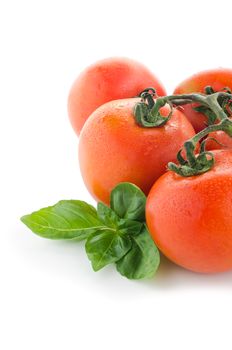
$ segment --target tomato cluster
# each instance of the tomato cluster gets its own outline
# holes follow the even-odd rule
[[[148,197],[146,207],[146,222],[151,235],[160,250],[171,260],[177,264],[191,270],[204,273],[224,271],[232,268],[232,129],[230,123],[231,107],[232,69],[218,69],[202,72],[194,75],[178,85],[171,96],[166,96],[166,92],[159,80],[143,65],[135,61],[123,58],[112,58],[97,62],[82,72],[71,88],[68,103],[69,116],[74,129],[79,136],[79,159],[81,172],[86,186],[96,200],[109,204],[110,194],[113,188],[121,182],[130,182],[141,188]]]

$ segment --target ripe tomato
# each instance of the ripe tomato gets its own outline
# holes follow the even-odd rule
[[[82,130],[79,142],[79,155],[80,167],[83,178],[86,185],[91,194],[98,200],[108,203],[111,190],[120,182],[131,182],[137,185],[147,194],[156,179],[165,172],[167,163],[176,159],[176,154],[186,139],[191,138],[194,134],[194,130],[192,126],[181,111],[175,109],[171,118],[163,127],[151,128],[145,128],[136,124],[133,113],[135,104],[141,101],[140,97],[130,99],[111,101],[100,107],[90,116]],[[163,116],[167,116],[171,108],[167,105],[160,110]]]
[[[77,134],[79,134],[86,120],[95,109],[105,103],[113,100],[138,96],[141,91],[150,86],[156,89],[158,95],[162,96],[166,94],[165,90],[158,79],[143,65],[136,61],[126,58],[119,58],[110,58],[99,61],[85,69],[79,76],[74,83],[70,91],[68,99],[68,112],[72,126]]]
[[[207,140],[206,147],[207,150],[226,149],[226,148],[231,149],[232,149],[232,138],[224,132],[222,131],[217,131],[209,134],[209,138],[213,138],[217,140],[220,143],[218,143],[212,139]]]
[[[213,152],[215,156],[215,166],[209,171],[201,175],[192,177],[184,178],[170,171],[165,174],[155,183],[150,192],[147,200],[146,211],[146,218],[148,227],[153,238],[160,249],[170,260],[183,267],[197,272],[208,273],[218,272],[232,269],[232,152],[228,150],[218,150]]]
[[[207,86],[211,86],[215,92],[219,91],[226,87],[232,89],[232,69],[217,68],[219,69],[216,69],[205,71],[198,73],[185,80],[176,87],[173,94],[183,94],[197,92],[204,93],[204,88]],[[207,119],[204,115],[194,110],[191,105],[183,106],[185,114],[192,124],[196,132],[200,131],[206,127]],[[194,103],[193,106],[197,106]]]

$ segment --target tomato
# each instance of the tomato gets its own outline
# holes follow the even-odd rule
[[[209,138],[206,143],[206,148],[207,150],[224,149],[229,148],[227,149],[232,149],[232,138],[224,132],[222,131],[217,131],[209,134]],[[214,140],[212,139],[216,139],[219,143],[218,143]]]
[[[232,89],[232,69],[217,68],[219,69],[216,69],[200,72],[196,74],[185,80],[176,87],[173,94],[183,94],[197,92],[204,93],[204,88],[207,86],[211,86],[215,92],[219,91],[226,87]],[[185,114],[192,124],[196,132],[200,131],[206,127],[207,119],[204,115],[198,112],[194,111],[191,105],[182,106]],[[193,106],[197,106],[194,103]]]
[[[98,108],[90,117],[85,124],[80,135],[79,146],[79,155],[80,167],[83,178],[86,185],[91,194],[98,200],[108,203],[111,190],[120,182],[131,182],[137,185],[147,194],[156,179],[165,172],[167,163],[176,159],[176,154],[186,139],[190,138],[195,134],[192,126],[181,111],[175,109],[171,118],[163,127],[144,128],[136,124],[133,113],[136,103],[141,102],[140,98],[127,99],[112,101]],[[171,108],[167,105],[160,110],[163,116],[167,116]]]
[[[175,173],[170,171],[165,174],[155,183],[150,192],[147,200],[146,209],[146,219],[149,230],[154,240],[164,255],[177,264],[185,268],[196,272],[209,273],[224,271],[232,269],[232,152],[228,150],[217,150],[212,152],[214,153],[216,162],[213,168],[209,171],[201,175],[185,178],[180,176]]]
[[[71,88],[68,99],[68,112],[72,126],[77,134],[79,134],[86,120],[95,109],[105,103],[113,100],[138,96],[141,91],[150,86],[156,89],[158,95],[162,96],[166,94],[165,90],[158,79],[145,66],[138,62],[127,58],[120,58],[116,57],[102,60],[86,68],[78,77]]]

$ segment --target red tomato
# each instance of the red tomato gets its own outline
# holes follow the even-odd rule
[[[222,131],[217,131],[209,134],[209,140],[207,140],[206,147],[207,150],[224,149],[229,148],[227,149],[232,149],[232,138],[224,132]],[[212,138],[216,139],[219,143],[218,143],[212,139],[210,138]]]
[[[204,93],[204,88],[207,86],[211,86],[215,92],[219,91],[226,87],[230,88],[232,91],[232,69],[217,68],[219,69],[216,69],[205,71],[198,73],[185,80],[176,87],[173,94],[183,94],[197,92]],[[192,124],[196,132],[200,131],[206,127],[207,119],[204,115],[198,112],[194,111],[191,105],[183,106],[185,114]],[[193,106],[197,106],[194,103]]]
[[[158,95],[162,96],[166,94],[165,90],[158,79],[145,66],[138,62],[127,58],[117,58],[110,58],[99,61],[85,69],[79,76],[74,83],[70,91],[68,101],[68,112],[72,126],[77,134],[79,134],[86,120],[94,110],[106,102],[118,99],[133,97],[137,96],[143,90],[148,87],[152,87],[156,89]]]
[[[201,175],[185,178],[178,175],[170,171],[165,174],[155,183],[150,192],[147,200],[146,211],[146,219],[149,230],[154,240],[164,255],[177,264],[187,269],[198,272],[209,273],[224,271],[232,269],[232,152],[228,150],[214,151],[216,165],[209,171]]]
[[[144,128],[136,124],[133,113],[134,109],[136,103],[141,101],[140,97],[109,102],[100,107],[93,113],[85,124],[80,135],[79,146],[79,155],[80,167],[83,178],[86,185],[91,194],[98,200],[108,203],[111,190],[120,182],[131,182],[137,185],[147,194],[153,184],[166,170],[166,166],[169,161],[175,161],[177,152],[186,140],[194,135],[194,130],[192,126],[181,111],[175,109],[171,118],[163,127]],[[167,116],[171,108],[167,105],[161,109],[162,116]]]

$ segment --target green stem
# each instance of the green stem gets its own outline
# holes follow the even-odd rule
[[[141,126],[146,128],[151,127],[159,127],[165,125],[169,119],[162,116],[159,111],[161,107],[168,103],[171,107],[172,105],[176,106],[194,103],[201,105],[212,111],[219,120],[223,120],[228,118],[226,113],[219,103],[220,99],[221,103],[232,100],[232,94],[225,92],[221,92],[213,93],[210,95],[197,93],[187,94],[172,95],[160,97],[154,100],[155,92],[151,88],[147,88],[140,95],[141,99],[140,103],[136,104],[134,114],[136,122]]]
[[[202,94],[192,93],[194,94],[187,94],[171,95],[158,98],[157,100],[161,100],[166,101],[164,102],[170,101],[174,104],[179,104],[178,102],[182,103],[180,104],[185,104],[189,103],[196,102],[207,105],[206,98],[206,96]]]
[[[205,98],[207,105],[215,114],[219,120],[223,120],[228,118],[227,115],[223,109],[220,105],[218,101],[218,100],[220,97],[224,97],[224,95],[226,95],[225,98],[228,98],[228,96],[226,96],[230,94],[220,93],[215,93],[211,95],[207,95]]]
[[[220,98],[229,99],[227,100],[232,99],[232,95],[227,93],[221,92],[217,92],[219,93],[214,93],[210,95],[198,94],[196,93],[190,94],[172,95],[158,98],[156,101],[157,102],[161,100],[163,102],[171,102],[175,105],[182,105],[189,104],[194,102],[199,103],[209,108],[217,115],[218,119],[222,120],[228,117],[227,116],[227,115],[222,108],[218,102],[219,97]]]
[[[210,133],[213,132],[218,131],[223,129],[222,123],[218,123],[220,124],[211,125],[207,127],[195,135],[191,140],[194,144],[195,145],[202,139]]]

